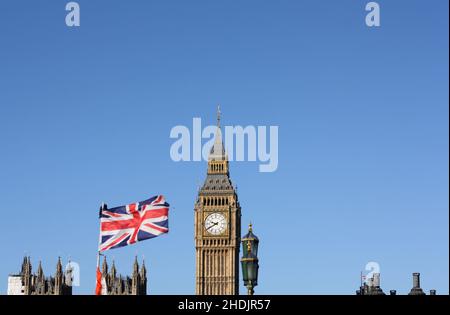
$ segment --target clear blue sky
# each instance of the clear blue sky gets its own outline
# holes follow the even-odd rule
[[[193,294],[195,265],[193,234],[193,209],[198,186],[206,176],[206,162],[174,163],[169,156],[171,127],[191,124],[193,117],[201,117],[205,123],[214,124],[216,103],[221,103],[224,125],[279,125],[279,167],[275,173],[258,173],[258,162],[231,163],[231,178],[237,185],[243,213],[243,228],[251,220],[260,239],[260,279],[256,294],[353,294],[359,285],[359,274],[369,260],[380,263],[382,289],[407,293],[412,285],[411,272],[421,271],[423,288],[449,294],[449,238],[448,1],[381,1],[381,28],[366,28],[364,5],[369,1],[195,1],[81,1],[81,28],[71,29],[65,26],[65,1],[0,1],[0,232],[2,243],[0,269],[0,293],[6,292],[8,274],[18,272],[24,253],[30,254],[36,267],[41,258],[47,275],[54,272],[58,255],[81,264],[81,285],[74,293],[94,293],[99,204],[103,201],[114,207],[163,193],[172,207],[170,217],[171,234],[107,253],[122,274],[130,273],[134,255],[145,256],[149,271],[149,294]]]

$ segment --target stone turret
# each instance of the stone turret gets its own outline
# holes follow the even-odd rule
[[[45,278],[42,267],[41,262],[40,260],[37,271],[37,274],[34,280],[35,284],[34,282],[35,294],[36,294],[40,295],[45,294],[46,288],[45,282]]]
[[[55,295],[60,295],[62,294],[63,276],[62,265],[60,257],[59,256],[56,268],[55,281]]]
[[[22,281],[24,288],[24,295],[30,295],[32,292],[32,286],[31,279],[32,281],[32,276],[31,272],[32,272],[31,260],[29,256],[24,258],[22,266]]]
[[[135,260],[133,265],[132,282],[132,286],[131,291],[132,289],[132,295],[139,295],[140,293],[140,282],[139,265],[137,260],[137,256],[136,255]]]
[[[145,264],[145,262],[143,259],[142,266],[140,272],[140,281],[141,281],[140,285],[141,289],[141,293],[142,295],[146,295],[147,293],[147,272]]]

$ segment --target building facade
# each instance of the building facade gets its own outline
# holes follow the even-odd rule
[[[372,277],[367,279],[367,281],[361,284],[360,288],[356,292],[357,295],[386,295],[381,288],[380,283],[380,273],[374,273]],[[420,273],[413,273],[413,286],[408,295],[425,295],[425,293],[420,286]],[[397,290],[390,290],[390,295],[397,295]],[[432,289],[429,294],[432,295],[436,295],[436,290]]]
[[[220,123],[220,112],[218,111],[215,139],[209,155],[206,179],[198,194],[194,209],[194,229],[196,256],[196,295],[234,295],[239,294],[239,259],[241,224],[241,209],[236,191],[229,177],[229,161],[223,144]]]
[[[63,270],[60,257],[58,260],[54,277],[45,277],[40,261],[36,273],[32,273],[32,266],[30,257],[24,257],[20,273],[8,276],[8,295],[72,295],[72,270],[69,268],[64,271]]]
[[[108,270],[108,264],[105,256],[103,261],[102,268],[102,295],[147,295],[147,272],[144,261],[140,268],[136,257],[133,265],[133,269],[131,277],[128,276],[124,277],[117,273],[116,267],[113,260],[110,270]]]
[[[361,285],[359,290],[356,291],[357,295],[385,295],[385,294],[381,288],[380,283],[380,273],[374,273],[372,277],[367,279],[367,281]]]

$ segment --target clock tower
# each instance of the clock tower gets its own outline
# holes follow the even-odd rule
[[[196,259],[196,295],[239,295],[239,258],[241,223],[241,211],[237,194],[229,177],[229,165],[228,158],[223,145],[220,123],[220,110],[218,109],[216,134],[215,139],[208,158],[208,167],[206,179],[199,191],[194,211]]]

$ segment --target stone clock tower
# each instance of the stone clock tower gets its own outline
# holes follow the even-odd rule
[[[196,257],[196,295],[239,295],[239,257],[241,225],[241,210],[236,192],[229,177],[229,165],[228,158],[223,145],[220,123],[220,111],[218,110],[218,119],[215,141],[209,154],[207,176],[205,181],[199,192],[195,208],[195,235]]]

